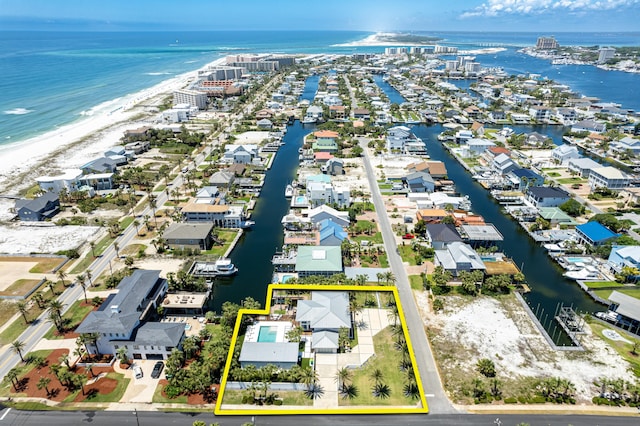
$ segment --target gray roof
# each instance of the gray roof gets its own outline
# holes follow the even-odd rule
[[[476,241],[502,241],[505,239],[503,237],[496,227],[492,224],[487,224],[483,225],[462,225],[461,228],[464,232],[468,236],[469,240]]]
[[[445,242],[449,242],[462,241],[462,239],[457,231],[453,225],[447,224],[438,223],[436,224],[426,224],[426,230],[430,237],[431,241]]]
[[[314,291],[311,295],[311,300],[300,300],[297,305],[296,321],[301,322],[309,322],[311,329],[338,329],[341,327],[351,328],[351,317],[349,309],[349,301],[347,292],[333,291]]]
[[[435,250],[435,256],[439,263],[447,270],[457,270],[459,266],[467,269],[465,265],[469,265],[470,269],[475,270],[482,270],[486,269],[483,262],[477,253],[468,244],[457,242],[453,242],[447,246],[447,248],[443,250]]]
[[[137,324],[143,311],[142,304],[156,285],[160,279],[159,275],[161,271],[157,270],[135,270],[132,275],[124,278],[117,287],[118,292],[108,303],[103,303],[98,311],[90,312],[76,330],[77,333],[89,333],[93,332],[106,333],[130,333]]]
[[[193,223],[190,222],[186,223],[174,223],[164,232],[163,237],[164,239],[169,240],[183,239],[202,240],[206,239],[213,227],[213,223]]]
[[[528,192],[533,196],[539,199],[542,198],[560,198],[569,197],[569,195],[564,189],[553,187],[537,186],[535,187],[529,187]]]
[[[47,192],[37,198],[33,199],[20,199],[16,200],[15,205],[15,210],[17,211],[22,208],[26,208],[29,210],[37,212],[44,210],[49,202],[54,202],[58,201],[58,195],[53,192]]]
[[[138,328],[135,338],[133,340],[135,345],[155,345],[169,347],[177,347],[179,344],[185,332],[185,328],[184,323],[171,323],[147,322]]]
[[[601,164],[589,158],[576,158],[578,159],[573,159],[569,160],[569,166],[573,165],[575,167],[582,169],[589,169],[598,168],[602,166]]]
[[[640,300],[633,297],[620,292],[614,290],[611,294],[608,299],[613,302],[619,305],[614,311],[626,317],[640,321]]]
[[[239,358],[239,362],[246,362],[279,363],[297,363],[298,359],[299,346],[298,342],[243,342]]]
[[[234,180],[234,174],[226,171],[219,171],[215,173],[209,178],[209,182],[210,184],[219,185],[227,185]]]
[[[312,332],[312,349],[338,349],[339,345],[339,333],[332,331],[321,331],[317,332]]]

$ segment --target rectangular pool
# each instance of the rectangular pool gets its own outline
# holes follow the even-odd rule
[[[278,326],[260,326],[257,342],[276,342],[277,332]]]

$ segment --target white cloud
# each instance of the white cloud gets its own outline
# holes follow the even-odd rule
[[[562,11],[575,12],[605,10],[609,10],[631,6],[639,4],[640,0],[490,0],[473,9],[465,12],[461,15],[462,18],[481,17],[492,17],[508,15],[531,15]]]

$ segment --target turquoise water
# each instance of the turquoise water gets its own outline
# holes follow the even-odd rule
[[[302,204],[306,202],[307,201],[305,196],[297,196],[295,200],[296,200],[296,204]]]
[[[495,257],[487,256],[480,256],[481,260],[484,262],[495,262],[496,260],[496,258]]]
[[[565,257],[565,260],[571,263],[586,262],[590,261],[592,259],[585,257]]]
[[[295,277],[292,275],[283,275],[281,281],[283,283],[285,283],[291,279]]]
[[[259,330],[258,338],[257,341],[260,342],[276,342],[277,332],[277,327],[275,326],[261,326]]]

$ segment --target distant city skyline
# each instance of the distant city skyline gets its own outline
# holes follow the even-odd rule
[[[478,31],[567,32],[638,31],[637,18],[640,14],[640,0],[457,0],[453,2],[406,0],[350,0],[346,1],[330,0],[314,3],[286,0],[223,2],[208,0],[185,0],[180,2],[164,0],[112,0],[105,2],[78,0],[0,0],[0,29],[15,30],[92,30],[96,31],[149,30],[306,30],[403,31]]]

